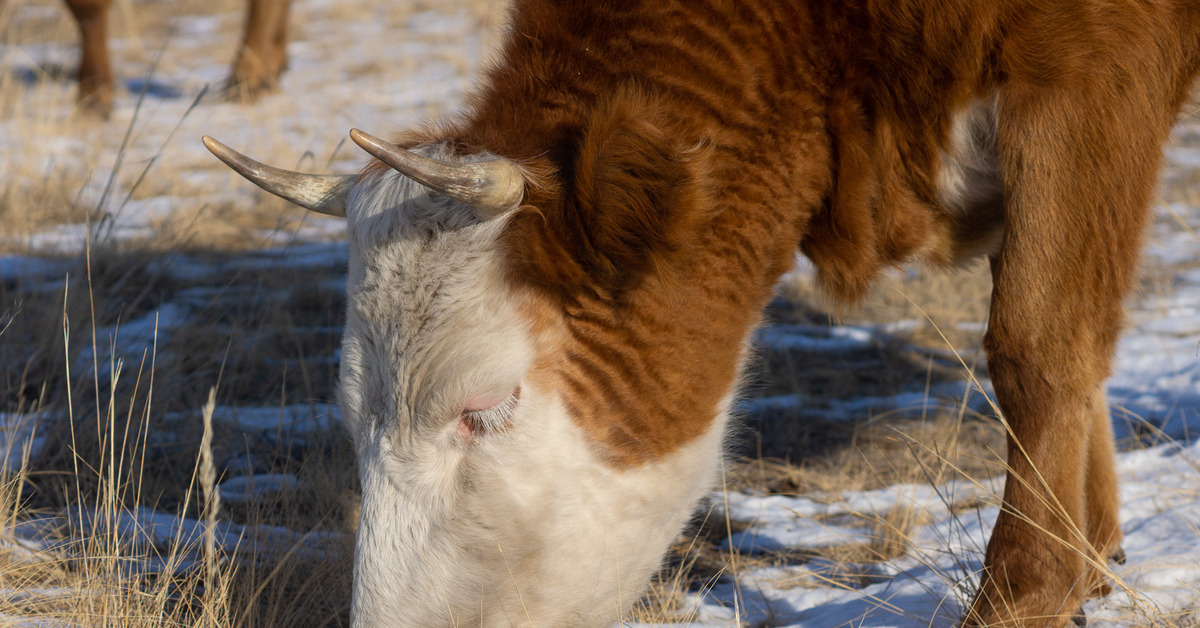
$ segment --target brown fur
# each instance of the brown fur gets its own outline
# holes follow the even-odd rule
[[[274,86],[286,65],[286,24],[290,0],[248,0],[243,38],[233,65],[227,87],[234,96],[249,99]],[[108,53],[107,16],[113,0],[64,0],[76,20],[81,36],[81,49],[78,73],[79,86],[78,99],[82,106],[103,117],[107,117],[112,110],[115,80]]]
[[[798,247],[811,258],[830,294],[849,304],[861,297],[882,268],[915,260],[949,264],[973,254],[990,255],[995,283],[986,347],[997,397],[1011,431],[1004,508],[988,547],[981,589],[963,621],[974,626],[1064,626],[1102,579],[1087,561],[1101,564],[1120,547],[1112,437],[1102,389],[1121,322],[1121,301],[1131,284],[1163,143],[1200,65],[1200,6],[1192,0],[871,0],[790,2],[711,0],[579,2],[518,1],[504,53],[463,121],[436,136],[514,159],[540,172],[506,234],[511,283],[528,294],[540,344],[536,378],[561,394],[574,419],[615,465],[634,466],[663,457],[706,430],[737,377],[745,339]],[[970,209],[943,206],[935,183],[953,115],[974,101],[994,98],[1002,202]]]

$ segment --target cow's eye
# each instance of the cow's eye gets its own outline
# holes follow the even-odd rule
[[[519,386],[499,403],[486,408],[474,410],[464,410],[459,418],[458,432],[460,436],[469,437],[503,430],[507,428],[519,404],[521,390]]]

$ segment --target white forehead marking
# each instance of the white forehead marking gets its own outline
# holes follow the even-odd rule
[[[390,169],[368,175],[355,186],[347,206],[347,226],[350,249],[347,328],[343,346],[342,393],[344,412],[351,422],[396,425],[402,430],[439,429],[445,419],[456,417],[455,406],[470,396],[519,382],[531,359],[527,324],[519,314],[504,277],[503,262],[497,243],[505,225],[504,217],[482,220],[473,208],[433,192]],[[438,151],[422,151],[443,159]]]
[[[476,212],[470,207],[434,193],[424,186],[394,170],[372,172],[354,186],[347,200],[347,234],[362,247],[367,248],[372,244],[388,240],[393,229],[419,229],[445,231],[456,231],[480,222]],[[489,153],[480,153],[463,158],[452,155],[444,145],[414,147],[413,152],[435,159],[468,162],[483,161],[496,158]]]

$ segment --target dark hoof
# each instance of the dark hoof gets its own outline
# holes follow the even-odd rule
[[[86,117],[101,121],[110,119],[113,108],[113,103],[110,95],[108,98],[96,96],[81,96],[77,101],[78,110]]]
[[[1118,547],[1110,556],[1110,560],[1118,565],[1122,565],[1126,564],[1127,556],[1125,551],[1122,547]]]
[[[1087,626],[1087,620],[1086,616],[1084,612],[1081,607],[1077,612],[1072,618],[1073,625],[1078,627],[1083,628]]]
[[[279,86],[279,74],[269,75],[257,73],[251,73],[247,76],[235,72],[228,77],[220,93],[225,101],[240,104],[251,104],[255,102],[261,97],[269,94],[277,90]]]

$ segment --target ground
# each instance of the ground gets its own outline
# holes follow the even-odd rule
[[[354,172],[367,160],[345,135],[352,126],[383,136],[455,110],[495,42],[503,10],[493,2],[294,0],[289,66],[278,92],[249,107],[228,102],[218,93],[240,29],[240,1],[124,0],[114,12],[114,55],[122,89],[111,121],[93,120],[72,107],[75,34],[62,5],[44,0],[9,0],[0,6],[0,414],[6,454],[0,503],[0,625],[345,625],[358,480],[333,395],[344,304],[346,251],[339,221],[304,213],[256,190],[211,158],[198,139],[206,133],[271,163],[316,172]],[[756,343],[758,359],[742,400],[720,489],[711,494],[645,599],[617,623],[782,626],[953,626],[976,581],[987,531],[995,517],[1004,442],[979,348],[990,285],[984,267],[947,274],[910,270],[884,279],[861,310],[836,317],[826,310],[803,260],[785,280]],[[1127,564],[1113,567],[1117,593],[1086,606],[1091,626],[1195,626],[1200,613],[1200,446],[1189,438],[1200,422],[1200,123],[1190,109],[1172,138],[1141,279],[1108,388],[1118,440]]]

